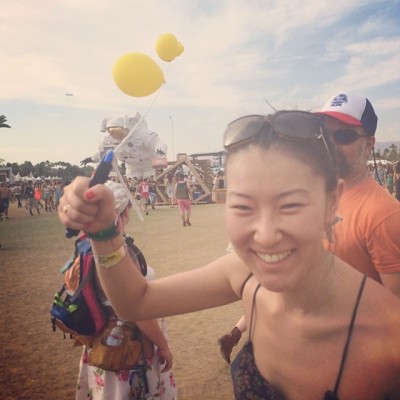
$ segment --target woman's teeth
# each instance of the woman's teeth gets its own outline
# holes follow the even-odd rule
[[[256,252],[257,256],[265,262],[268,263],[276,263],[281,261],[289,256],[292,252],[292,250],[288,250],[288,251],[280,253],[272,254],[260,253]]]

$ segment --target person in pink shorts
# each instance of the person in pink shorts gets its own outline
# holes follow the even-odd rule
[[[192,206],[191,204],[192,196],[191,189],[189,183],[185,178],[185,175],[182,173],[178,175],[178,181],[175,186],[175,197],[177,201],[179,208],[183,226],[190,226],[191,224],[190,219]]]

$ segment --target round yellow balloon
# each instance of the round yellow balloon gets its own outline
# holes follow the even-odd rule
[[[127,53],[119,58],[115,63],[113,67],[112,73],[114,81],[120,90],[128,95],[136,97],[143,97],[151,94],[158,90],[164,82],[164,76],[162,70],[152,58],[142,53]]]
[[[178,42],[178,54],[177,54],[178,56],[183,53],[184,49],[184,47],[181,42]]]
[[[164,61],[169,62],[176,58],[180,54],[179,51],[180,51],[177,39],[172,33],[161,34],[157,41],[155,47],[157,55]]]

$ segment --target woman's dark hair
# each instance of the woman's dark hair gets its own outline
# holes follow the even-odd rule
[[[295,156],[313,169],[318,174],[324,178],[326,182],[326,191],[330,192],[337,186],[338,180],[338,167],[340,160],[340,155],[327,139],[325,144],[329,147],[330,155],[322,139],[314,140],[296,140],[281,138],[278,135],[266,134],[261,133],[247,144],[237,146],[226,153],[225,163],[227,163],[231,155],[252,146],[259,147],[265,150],[273,149],[277,149],[281,150],[287,154]]]

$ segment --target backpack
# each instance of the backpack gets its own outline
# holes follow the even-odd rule
[[[75,241],[75,247],[74,252],[71,258],[61,270],[65,275],[64,283],[61,288],[55,295],[50,311],[52,328],[54,332],[58,328],[65,333],[69,333],[73,337],[91,337],[101,332],[105,327],[109,318],[113,313],[112,309],[104,304],[105,296],[102,291],[97,282],[95,264],[91,247],[90,241],[85,235],[83,235]],[[128,247],[128,251],[133,259],[137,260],[143,275],[147,275],[147,266],[145,258],[139,249],[133,244],[134,240],[130,236],[125,236],[125,241]]]
[[[53,303],[50,310],[52,327],[54,332],[57,327],[65,333],[69,333],[73,336],[81,335],[84,336],[91,336],[101,331],[105,326],[107,319],[107,311],[102,302],[100,289],[97,285],[93,255],[91,250],[90,241],[83,235],[75,241],[75,248],[74,253],[70,260],[62,270],[65,275],[64,283],[59,291],[55,294]],[[78,284],[73,293],[71,290],[75,282]]]

